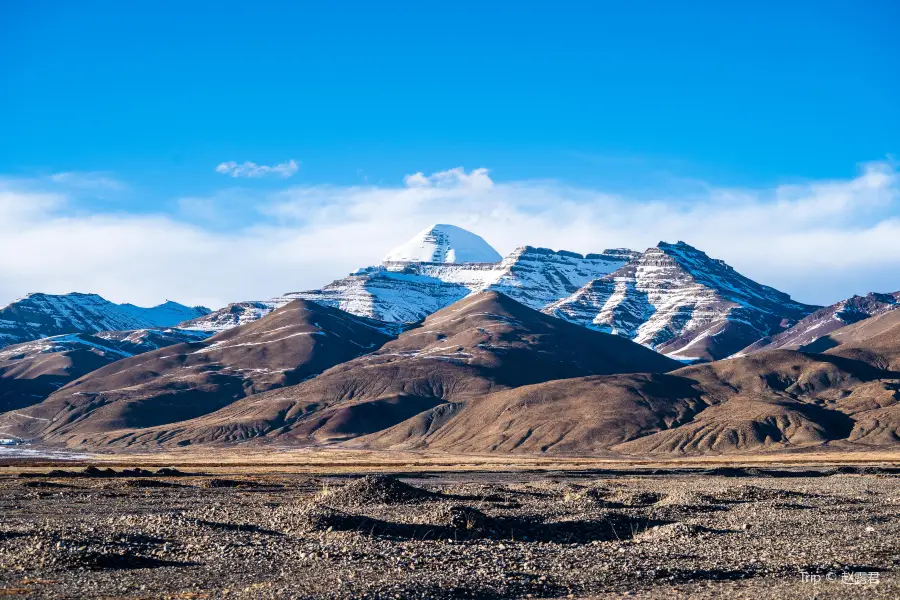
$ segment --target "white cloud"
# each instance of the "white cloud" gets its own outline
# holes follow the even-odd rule
[[[413,174],[407,175],[404,178],[404,183],[409,187],[429,187],[431,183],[428,177],[421,172],[418,172]]]
[[[65,204],[66,198],[63,194],[45,191],[33,191],[25,189],[14,183],[0,180],[0,233],[9,228],[16,228],[29,225],[34,221],[42,219],[48,212],[52,211]]]
[[[127,185],[107,173],[101,172],[60,172],[48,176],[52,182],[65,186],[78,189],[102,191],[102,190],[117,191],[126,189]]]
[[[248,161],[241,164],[234,161],[222,162],[216,168],[216,172],[236,178],[240,177],[253,178],[262,178],[270,175],[288,178],[295,174],[299,169],[299,165],[293,158],[288,161],[273,166],[261,165]]]
[[[0,183],[0,255],[13,258],[0,262],[0,303],[31,291],[94,291],[114,300],[150,304],[167,299],[218,306],[230,301],[267,298],[284,292],[318,287],[363,265],[375,264],[384,253],[431,223],[453,223],[478,233],[504,254],[522,243],[590,253],[617,246],[642,250],[659,242],[683,240],[730,264],[744,274],[808,302],[830,303],[853,293],[900,290],[900,176],[894,164],[879,162],[864,165],[856,178],[755,189],[726,189],[709,186],[685,196],[650,201],[547,181],[490,182],[486,170],[454,170],[427,176],[395,186],[292,186],[272,194],[242,197],[239,190],[191,200],[193,209],[216,213],[222,202],[229,211],[247,205],[244,219],[230,218],[229,223],[251,223],[240,229],[213,230],[198,216],[196,225],[180,217],[106,214],[66,217],[66,196],[31,185]]]
[[[414,188],[429,187],[452,188],[460,187],[472,190],[486,190],[492,188],[494,183],[488,174],[488,169],[484,168],[475,169],[470,173],[466,173],[462,166],[444,171],[437,172],[427,177],[421,171],[404,177],[404,183],[409,187]]]

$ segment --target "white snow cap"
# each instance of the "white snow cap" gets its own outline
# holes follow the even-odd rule
[[[449,224],[436,224],[425,229],[403,244],[395,248],[384,257],[383,262],[424,262],[447,263],[494,263],[502,260],[502,256],[481,237],[464,229]]]

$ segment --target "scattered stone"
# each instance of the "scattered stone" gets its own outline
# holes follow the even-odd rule
[[[646,507],[660,502],[663,498],[663,494],[645,491],[620,491],[607,497],[610,501],[628,507]]]
[[[730,488],[714,496],[717,501],[732,502],[757,502],[764,501],[794,499],[804,497],[810,497],[811,494],[775,488],[766,488],[755,485],[744,485]]]
[[[673,523],[655,526],[635,536],[637,541],[669,540],[686,537],[695,537],[705,530],[697,525],[680,522]]]
[[[0,536],[0,592],[31,598],[430,598],[538,598],[589,597],[611,600],[630,592],[644,599],[848,597],[852,599],[900,597],[897,556],[900,479],[880,473],[808,478],[748,476],[736,481],[696,473],[633,473],[623,476],[553,473],[469,472],[364,484],[359,479],[322,494],[323,488],[307,475],[235,473],[229,477],[198,476],[196,485],[166,486],[142,494],[128,488],[173,483],[164,475],[123,477],[119,468],[115,478],[94,480],[77,469],[77,486],[45,486],[56,481],[0,476],[0,501],[3,509]],[[347,489],[358,491],[365,501],[337,504]],[[867,573],[855,586],[840,583],[844,573]],[[211,480],[237,482],[212,491],[200,485]],[[804,511],[789,507],[784,498],[803,497]],[[810,576],[820,576],[822,583],[813,590]],[[581,500],[560,501],[568,492]],[[258,486],[245,494],[246,483]]]

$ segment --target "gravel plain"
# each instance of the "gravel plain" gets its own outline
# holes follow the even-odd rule
[[[409,473],[396,476],[186,473],[175,470],[78,469],[0,474],[0,596],[30,598],[524,598],[900,598],[900,470],[884,468],[752,469],[725,467],[716,469],[593,470],[560,472]]]

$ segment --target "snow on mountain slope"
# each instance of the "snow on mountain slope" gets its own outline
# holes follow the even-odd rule
[[[132,331],[110,331],[93,334],[79,333],[58,335],[8,346],[0,350],[0,412],[22,408],[39,402],[61,387],[90,372],[113,362],[171,345],[205,339],[209,334],[201,332],[172,329],[143,329]]]
[[[524,246],[517,249],[499,263],[452,264],[423,262],[417,263],[392,263],[360,270],[319,290],[286,294],[285,299],[300,298],[339,308],[354,314],[391,322],[414,322],[472,293],[490,290],[498,291],[532,308],[539,309],[551,302],[567,296],[589,281],[618,269],[631,258],[630,251],[618,250],[584,256],[576,253]]]
[[[726,357],[763,337],[781,332],[818,308],[794,302],[788,295],[748,279],[720,260],[710,258],[704,253],[682,242],[671,244],[661,242],[618,271],[590,282],[572,295],[545,308],[544,312],[588,327],[621,335],[682,361],[713,360]]]
[[[304,381],[330,368],[377,349],[392,337],[381,332],[381,324],[313,303],[296,301],[254,322],[219,333],[211,337],[163,348],[100,367],[55,392],[39,403],[19,412],[0,415],[0,428],[4,433],[27,439],[38,436],[68,443],[83,443],[85,436],[108,433],[126,427],[145,428],[193,418],[219,409],[244,396]]]
[[[383,262],[476,263],[489,263],[501,261],[501,255],[481,237],[464,229],[452,225],[436,224],[421,231],[408,241],[392,250],[384,257]]]
[[[201,341],[211,336],[211,332],[186,330],[179,328],[168,328],[164,329],[143,329],[127,331],[105,331],[97,333],[93,336],[104,340],[133,356],[175,344]]]
[[[738,356],[748,355],[765,350],[784,349],[805,350],[817,340],[842,327],[900,307],[900,291],[892,294],[869,293],[865,296],[855,295],[847,299],[814,312],[801,320],[791,328],[776,335],[761,339],[741,351]]]
[[[388,323],[409,323],[418,321],[448,305],[476,292],[491,290],[499,291],[532,308],[539,309],[571,294],[590,281],[614,271],[640,254],[627,249],[615,249],[584,256],[576,253],[524,246],[516,249],[504,259],[479,236],[453,225],[436,225],[426,229],[388,254],[381,265],[362,268],[319,289],[288,293],[265,301],[240,302],[180,324],[180,328],[211,331],[221,331],[256,320],[295,299],[307,300]]]
[[[35,293],[15,301],[0,309],[0,347],[55,335],[84,332],[91,333],[102,331],[171,327],[183,321],[209,313],[209,309],[202,307],[189,307],[170,301],[155,307],[147,308],[138,307],[131,304],[115,304],[95,294],[74,293],[62,295]]]
[[[276,300],[268,301],[252,301],[232,303],[223,308],[193,319],[179,323],[179,329],[218,332],[258,320],[288,302],[288,300],[281,302]]]
[[[589,282],[619,269],[635,257],[638,253],[624,249],[606,250],[601,254],[589,254],[585,256],[572,252],[525,246],[517,249],[501,262],[496,280],[485,288],[503,293],[532,308],[539,309],[574,292]]]
[[[666,372],[678,367],[678,363],[622,338],[589,330],[545,315],[494,291],[474,294],[429,316],[423,323],[381,346],[293,385],[243,398],[224,408],[188,422],[125,432],[117,430],[102,438],[117,446],[139,443],[178,445],[262,438],[283,443],[337,440],[377,432],[436,407],[467,402],[492,390],[571,377],[624,372]],[[68,390],[65,400],[58,394],[27,414],[33,417],[54,418],[46,405],[53,402],[68,422],[43,429],[45,433],[65,431],[69,439],[84,439],[71,426],[72,403],[88,403],[73,393],[78,386],[84,392],[90,376]],[[14,420],[0,418],[0,428]],[[30,421],[23,426],[35,428]]]
[[[462,284],[444,282],[437,278],[422,274],[415,262],[401,271],[389,270],[383,267],[372,267],[336,281],[319,290],[286,294],[285,299],[303,299],[346,311],[355,315],[397,323],[414,322],[468,295],[471,291]]]
[[[78,348],[85,348],[102,355],[107,353],[119,357],[128,357],[175,344],[206,339],[212,334],[199,331],[190,331],[179,329],[142,329],[127,331],[105,331],[92,334],[86,333],[63,334],[25,342],[0,349],[0,359],[5,361],[74,350]]]

